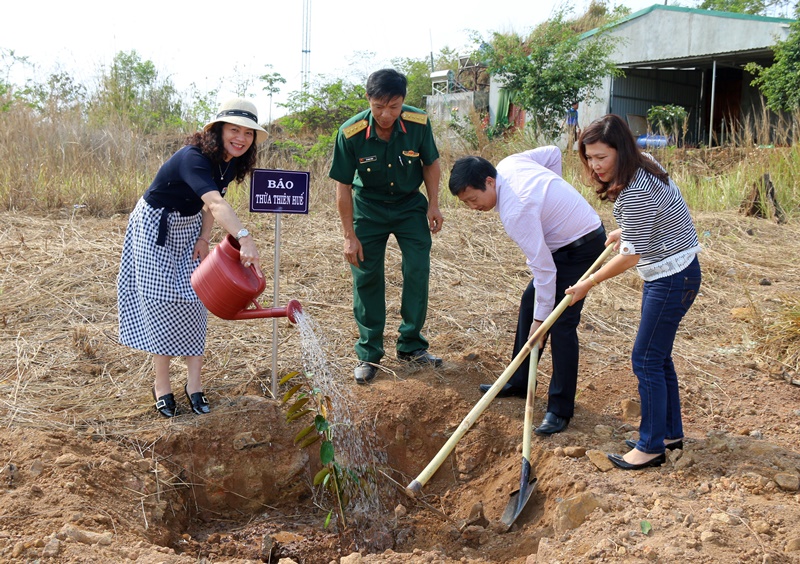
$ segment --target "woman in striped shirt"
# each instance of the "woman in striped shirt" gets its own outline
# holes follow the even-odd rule
[[[663,464],[666,460],[665,449],[682,448],[683,433],[678,382],[672,359],[673,344],[680,322],[694,301],[701,283],[701,272],[697,256],[701,249],[688,208],[679,190],[663,168],[649,155],[640,151],[627,124],[617,115],[606,115],[586,127],[579,138],[579,156],[600,200],[613,201],[613,214],[620,228],[609,233],[606,244],[615,244],[620,253],[591,276],[565,292],[574,296],[572,303],[582,300],[592,287],[635,266],[644,281],[641,309],[641,318],[632,353],[632,367],[637,377],[642,411],[638,442],[626,441],[631,450],[623,456],[614,454],[608,456],[612,463],[623,469],[640,469]]]

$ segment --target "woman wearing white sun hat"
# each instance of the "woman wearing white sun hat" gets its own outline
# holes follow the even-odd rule
[[[231,180],[241,181],[254,169],[257,153],[256,144],[266,139],[268,133],[259,125],[255,106],[245,99],[233,99],[222,104],[215,118],[186,140],[186,144],[164,163],[131,214],[126,231],[118,279],[119,339],[121,344],[152,353],[154,357],[155,382],[152,391],[157,411],[166,417],[174,417],[178,412],[170,381],[169,368],[172,357],[185,356],[188,376],[184,391],[193,412],[198,414],[209,413],[209,404],[202,390],[201,377],[208,313],[190,285],[191,273],[209,253],[210,234],[215,220],[239,241],[242,264],[260,269],[259,254],[252,236],[223,197]]]

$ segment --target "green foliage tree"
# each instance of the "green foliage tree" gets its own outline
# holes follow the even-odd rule
[[[394,68],[405,75],[408,80],[407,94],[405,99],[405,103],[418,108],[425,109],[425,96],[431,95],[431,84],[430,75],[431,69],[429,61],[416,59],[404,58],[391,60]]]
[[[559,12],[550,20],[540,25],[526,38],[515,33],[507,34],[494,33],[491,40],[481,47],[481,59],[487,62],[489,71],[504,80],[504,87],[516,93],[515,103],[531,112],[533,120],[530,124],[537,134],[547,139],[558,138],[566,110],[575,100],[592,99],[593,93],[607,76],[618,76],[622,73],[614,66],[609,57],[615,41],[601,30],[584,39],[571,28],[564,12]]]
[[[398,58],[392,60],[393,67],[408,78],[408,88],[405,103],[420,108],[425,109],[425,96],[432,94],[430,75],[432,63],[435,71],[450,70],[457,72],[458,68],[458,56],[456,52],[448,47],[443,47],[433,61],[426,59]]]
[[[32,66],[27,57],[17,55],[13,49],[0,48],[0,111],[8,111],[15,101],[24,101],[27,91],[25,88],[20,88],[14,85],[11,80],[11,73],[13,68],[19,66]]]
[[[785,41],[779,41],[774,48],[774,63],[768,67],[763,67],[754,63],[748,64],[745,69],[756,77],[750,84],[759,88],[767,101],[767,106],[774,111],[793,111],[800,108],[800,21],[796,21],[790,24],[790,32]]]
[[[630,8],[621,5],[609,8],[606,0],[592,0],[589,5],[585,13],[570,21],[569,25],[572,30],[577,33],[584,33],[603,26],[613,21],[629,15],[631,12]]]
[[[99,87],[89,100],[89,118],[100,123],[122,119],[146,133],[165,128],[180,127],[183,123],[181,97],[170,79],[161,79],[152,61],[142,61],[136,50],[129,52],[120,52],[116,54],[109,69],[101,74]]]
[[[286,84],[286,79],[276,72],[273,72],[262,75],[258,79],[266,85],[261,89],[266,91],[269,96],[269,103],[268,124],[272,124],[272,103],[273,95],[280,92],[280,84]],[[271,70],[272,65],[267,64],[266,67]]]
[[[655,131],[661,134],[669,136],[679,136],[685,129],[685,125],[688,118],[688,112],[683,106],[668,104],[651,106],[647,112],[647,121]]]
[[[329,82],[326,76],[320,75],[320,82],[307,91],[295,91],[289,94],[287,101],[279,105],[288,109],[291,114],[281,119],[281,123],[285,126],[292,124],[289,128],[327,134],[333,132],[345,121],[360,111],[367,109],[366,91],[363,85],[349,83],[342,79],[335,79]]]
[[[767,15],[770,10],[786,8],[791,5],[792,0],[704,0],[698,4],[697,8],[702,9],[757,15]]]
[[[71,75],[64,71],[59,71],[50,74],[46,82],[32,85],[29,94],[30,104],[41,112],[45,112],[51,115],[71,111],[82,111],[86,102],[87,92],[85,85],[76,82]]]
[[[188,94],[185,97],[186,103],[184,104],[183,117],[189,130],[197,129],[209,121],[215,116],[217,109],[216,99],[219,92],[219,88],[215,88],[209,91],[205,90],[200,90],[195,83],[191,83]]]

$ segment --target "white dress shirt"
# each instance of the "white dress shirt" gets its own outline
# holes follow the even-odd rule
[[[532,272],[536,296],[534,310],[534,319],[542,321],[555,309],[556,271],[552,253],[598,228],[602,224],[599,216],[578,191],[561,177],[561,150],[554,146],[545,146],[509,156],[498,163],[496,183],[497,199],[496,207],[506,232],[523,251]]]

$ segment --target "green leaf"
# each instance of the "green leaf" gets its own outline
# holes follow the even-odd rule
[[[315,486],[319,485],[324,482],[327,478],[330,471],[329,467],[324,467],[316,474],[313,480],[313,485]]]
[[[641,530],[644,535],[648,535],[652,529],[652,524],[648,521],[644,520],[640,522]]]
[[[282,403],[286,403],[293,395],[303,387],[303,383],[299,383],[294,386],[287,391],[284,395],[282,399]]]
[[[310,425],[303,429],[295,436],[294,441],[295,444],[302,440],[304,438],[311,432],[315,430],[315,426],[314,425]]]
[[[320,460],[322,464],[326,466],[332,462],[334,458],[334,449],[332,441],[324,440],[320,448]]]
[[[299,410],[309,401],[310,397],[303,397],[296,402],[291,406],[287,412],[287,419],[293,414]]]
[[[280,385],[284,384],[296,376],[300,374],[298,371],[293,371],[284,376],[279,382]]]
[[[324,528],[326,528],[329,526],[332,516],[332,510],[330,510],[326,517],[326,518],[324,522]]]
[[[286,418],[287,422],[292,422],[312,412],[312,410],[308,409],[300,411],[294,413]]]
[[[298,448],[302,449],[307,447],[313,444],[320,439],[320,435],[316,434],[308,437],[301,443],[298,446]]]
[[[319,415],[315,416],[314,424],[318,432],[322,433],[328,430],[329,424],[326,418],[322,415],[317,414]]]

